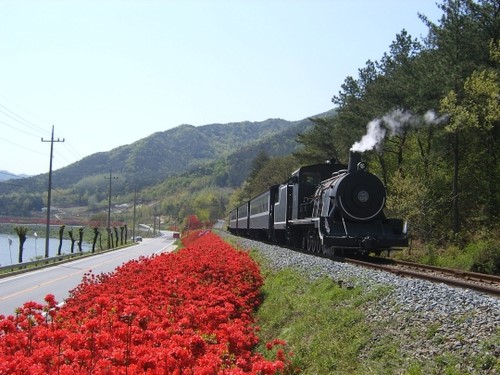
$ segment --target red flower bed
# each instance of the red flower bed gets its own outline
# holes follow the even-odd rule
[[[201,237],[205,235],[211,231],[205,230],[195,230],[193,231],[188,232],[188,234],[182,237],[182,244],[187,247],[191,245],[194,241],[195,242]]]
[[[257,266],[246,253],[237,251],[211,233],[205,233],[179,252],[132,261],[120,267],[113,273],[96,276],[92,274],[87,275],[62,308],[58,308],[52,295],[47,296],[45,307],[28,301],[14,316],[0,317],[0,374],[136,374],[140,373],[163,374],[272,374],[283,371],[288,363],[282,349],[278,350],[278,359],[270,362],[252,351],[258,341],[252,313],[259,303],[259,290],[262,280]],[[268,345],[269,350],[275,345],[282,346],[283,342],[276,340]]]

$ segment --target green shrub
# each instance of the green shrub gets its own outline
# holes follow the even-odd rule
[[[468,246],[466,249],[471,248],[469,251],[472,253],[472,264],[470,268],[471,271],[484,273],[496,275],[500,275],[500,245],[494,241],[482,241]]]

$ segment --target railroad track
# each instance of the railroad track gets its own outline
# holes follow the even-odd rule
[[[375,258],[368,258],[364,260],[349,258],[344,258],[343,261],[366,267],[382,270],[393,273],[397,275],[413,277],[450,285],[462,288],[471,289],[496,296],[500,296],[500,277],[497,276],[445,268],[389,259]]]
[[[282,246],[290,250],[330,259],[334,261],[344,262],[386,271],[397,275],[423,279],[437,283],[441,283],[466,289],[470,289],[498,297],[500,297],[500,276],[490,275],[428,265],[379,257],[372,257],[354,258],[321,253],[310,253],[297,248]],[[274,243],[268,243],[274,245]]]

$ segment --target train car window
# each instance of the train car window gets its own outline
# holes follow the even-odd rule
[[[252,215],[268,211],[269,206],[268,205],[268,199],[269,195],[265,195],[256,199],[251,202],[250,213]]]
[[[321,175],[320,173],[310,172],[306,172],[302,174],[302,178],[301,179],[303,184],[311,185],[315,186],[319,184],[321,181]]]

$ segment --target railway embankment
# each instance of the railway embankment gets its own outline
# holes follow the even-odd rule
[[[264,295],[274,298],[266,298],[260,310],[262,335],[269,329],[275,337],[279,337],[287,341],[290,350],[295,353],[295,364],[306,373],[327,373],[442,374],[500,374],[500,298],[470,290],[398,275],[323,258],[237,237],[223,235],[227,240],[238,244],[240,248],[251,249],[267,274]],[[282,299],[276,302],[277,294],[270,291],[275,287],[283,291]]]

